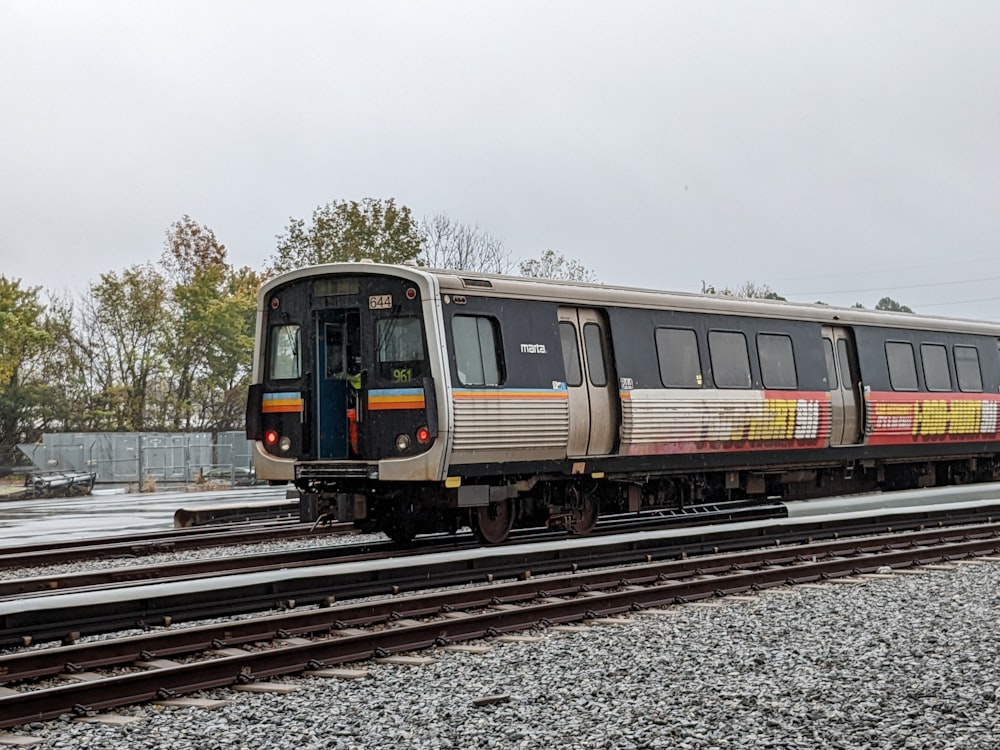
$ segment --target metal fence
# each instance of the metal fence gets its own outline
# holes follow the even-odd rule
[[[249,445],[243,432],[224,432],[216,437],[206,432],[192,433],[45,433],[39,443],[18,445],[18,449],[30,460],[37,472],[75,471],[96,473],[96,482],[106,484],[132,484],[145,485],[151,483],[191,483],[205,481],[217,481],[237,484],[253,482]]]

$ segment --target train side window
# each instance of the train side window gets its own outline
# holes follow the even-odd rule
[[[948,365],[947,350],[944,345],[930,344],[922,344],[920,347],[925,383],[929,391],[952,391],[952,384]]]
[[[891,386],[895,391],[914,391],[918,389],[918,384],[913,347],[909,342],[886,342],[885,349]]]
[[[722,388],[750,388],[752,383],[746,339],[742,332],[710,331],[708,338],[710,355],[714,380],[717,387]]]
[[[955,363],[959,389],[964,392],[982,392],[983,386],[978,351],[975,347],[963,346],[954,346]]]
[[[762,381],[765,388],[782,389],[793,389],[797,387],[797,377],[792,340],[789,336],[780,334],[768,334],[762,333],[757,335],[757,345]]]
[[[690,329],[657,328],[655,332],[655,341],[661,382],[664,387],[693,388],[701,388],[703,383],[697,337],[695,331]]]
[[[495,319],[482,316],[456,316],[452,320],[452,329],[459,382],[467,386],[493,386],[500,385],[502,380],[503,366],[498,325]]]
[[[845,390],[853,389],[857,383],[858,377],[856,367],[852,366],[852,359],[847,339],[842,338],[837,338],[837,354],[843,386]]]
[[[603,387],[607,385],[607,377],[605,365],[604,344],[600,327],[593,323],[586,323],[583,328],[584,341],[588,367],[589,378],[592,385],[596,387]]]
[[[271,327],[270,334],[269,361],[269,378],[277,380],[299,379],[301,373],[301,364],[300,327],[296,325],[280,325]]]
[[[837,375],[833,346],[831,339],[824,337],[823,339],[828,381],[828,387],[831,391],[839,388],[839,383]]]
[[[559,326],[562,352],[567,383],[567,387],[579,387],[582,383],[582,371],[575,325],[566,321],[560,321]]]

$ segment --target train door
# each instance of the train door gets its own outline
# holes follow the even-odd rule
[[[823,326],[822,331],[831,399],[831,445],[848,445],[860,443],[862,439],[862,403],[861,382],[857,362],[856,348],[850,330],[841,327]]]
[[[568,455],[605,455],[612,452],[617,434],[619,408],[616,377],[611,356],[608,328],[603,316],[599,311],[586,308],[559,307],[559,327],[569,400],[570,429],[567,449]]]
[[[323,310],[317,313],[317,350],[315,378],[315,419],[317,459],[346,459],[352,454],[352,443],[356,443],[356,426],[361,405],[359,353],[360,349],[360,317],[358,309]]]

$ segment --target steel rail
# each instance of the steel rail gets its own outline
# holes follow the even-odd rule
[[[412,563],[399,569],[391,568],[339,571],[324,567],[289,568],[289,576],[233,577],[231,582],[201,591],[189,586],[164,593],[162,587],[137,588],[134,597],[109,597],[107,601],[82,604],[71,596],[64,597],[65,604],[53,603],[52,596],[29,596],[15,600],[0,600],[21,605],[0,615],[0,645],[10,646],[46,640],[72,641],[83,635],[202,618],[222,616],[322,602],[332,595],[342,598],[377,595],[389,590],[412,591],[423,589],[433,577],[441,585],[454,585],[480,580],[484,574],[513,575],[526,568],[540,572],[558,572],[564,569],[566,555],[579,556],[570,544],[562,546],[544,545],[538,548],[510,546],[494,548],[496,554],[478,554],[452,559],[446,564],[429,556],[423,564]],[[634,534],[625,538],[609,537],[605,545],[589,547],[587,566],[628,564],[642,561],[650,556],[660,559],[828,537],[883,531],[887,525],[878,519],[861,522],[856,519],[847,526],[835,526],[829,520],[781,528],[729,529],[725,525],[695,529],[688,536],[665,539],[650,535]],[[927,519],[923,512],[892,519],[893,529],[925,526]]]
[[[97,589],[128,585],[133,586],[156,582],[180,581],[185,579],[238,574],[378,558],[390,553],[397,555],[417,554],[417,550],[399,552],[393,543],[387,541],[370,543],[303,548],[283,551],[201,559],[147,566],[130,566],[63,574],[0,580],[0,599],[50,594],[56,591],[64,592],[81,589]]]
[[[186,648],[189,640],[200,642],[244,642],[271,637],[275,632],[302,633],[326,629],[329,624],[329,610],[306,610],[219,624],[164,631],[111,641],[102,641],[60,648],[28,651],[0,657],[0,681],[65,671],[67,663],[85,667],[105,664],[122,659],[121,644],[126,643],[128,659],[143,652],[176,653]],[[771,564],[784,564],[801,559],[804,554],[815,557],[840,556],[971,540],[997,538],[998,527],[990,527],[944,529],[861,539],[849,539],[796,546],[788,546],[636,564],[627,569],[629,577],[638,580],[656,578],[665,579],[730,569],[736,570]],[[564,567],[573,571],[572,581],[595,587],[608,585],[622,579],[617,571],[581,572],[580,564],[564,560]],[[461,599],[464,594],[444,592],[428,595],[428,612],[448,602],[449,597]],[[369,606],[340,606],[336,608],[337,620],[353,620],[357,611],[369,612]],[[535,582],[503,584],[500,590],[518,592],[533,589]],[[547,587],[558,586],[566,572],[562,572],[545,579]],[[530,579],[530,571],[518,569],[518,578]],[[439,581],[429,577],[425,585],[438,585]],[[407,605],[413,607],[419,597],[410,597]],[[481,580],[497,579],[498,575],[490,574]]]
[[[79,559],[133,557],[193,549],[334,534],[352,534],[355,530],[350,523],[337,523],[315,529],[311,526],[281,524],[224,531],[195,527],[179,532],[161,532],[137,537],[96,539],[82,545],[66,547],[64,543],[42,543],[17,552],[5,553],[0,547],[0,569],[55,564]],[[240,572],[268,569],[245,556],[217,561],[203,561],[151,566],[129,566],[121,568],[0,580],[0,598],[38,592],[120,584],[136,585],[143,581],[161,580],[195,574]],[[659,528],[666,528],[774,517],[779,516],[776,505],[734,508],[716,507],[702,511],[665,516],[659,513],[606,518],[599,523],[595,535]],[[464,549],[480,546],[471,533],[420,537],[404,550],[391,542],[361,542],[351,550],[333,553],[330,557],[365,553],[376,548],[407,555],[410,550],[447,549]],[[293,551],[286,553],[268,553],[259,557],[267,557],[275,568],[294,565],[301,561],[325,559],[319,552]],[[512,534],[510,544],[565,537],[562,533],[539,529],[520,529]]]
[[[470,533],[455,535],[438,535],[420,539],[404,550],[392,541],[368,541],[360,543],[205,559],[145,566],[131,566],[0,580],[0,599],[37,594],[48,595],[55,591],[141,585],[145,583],[175,581],[210,575],[229,575],[369,559],[391,555],[401,557],[442,549],[457,551],[481,546]],[[595,536],[663,527],[663,520],[646,518],[642,519],[630,518],[604,522]],[[520,544],[563,537],[547,530],[529,529],[516,534],[509,544]],[[686,517],[688,526],[694,522],[694,515]],[[726,514],[726,521],[734,517],[731,512]]]
[[[541,589],[551,595],[561,595],[578,588],[600,589],[622,584],[674,580],[687,576],[723,573],[793,563],[808,558],[839,557],[909,549],[974,540],[995,541],[1000,539],[998,526],[947,529],[753,550],[636,564],[624,569],[582,571],[579,564],[564,560],[566,571],[541,579],[532,577],[530,571],[522,570],[517,580],[487,584],[486,576],[471,590],[459,590],[392,598],[358,604],[328,604],[322,608],[144,634],[124,638],[0,655],[0,683],[136,661],[136,659],[180,655],[219,644],[236,645],[296,635],[315,635],[338,627],[382,621],[397,614],[402,600],[410,617],[475,602],[483,606],[496,601],[513,601],[533,597]]]
[[[18,549],[0,548],[0,569],[25,568],[66,563],[90,559],[124,557],[140,557],[159,553],[180,551],[217,546],[248,544],[309,536],[355,533],[351,524],[335,524],[314,529],[310,524],[288,523],[265,523],[234,527],[229,525],[223,529],[208,527],[196,527],[131,536],[115,536],[85,539],[74,542],[52,542],[33,544]]]
[[[402,598],[327,611],[334,637],[233,654],[230,650],[215,658],[165,666],[68,685],[0,696],[0,728],[53,718],[71,711],[80,713],[303,671],[309,668],[350,662],[443,644],[472,640],[540,625],[570,622],[664,605],[862,573],[996,553],[1000,544],[992,533],[983,538],[945,542],[937,546],[919,545],[811,559],[822,553],[807,547],[779,563],[767,556],[771,551],[758,551],[756,563],[750,571],[728,560],[700,561],[711,564],[687,571],[687,577],[678,580],[652,570],[628,570],[625,579],[613,571],[565,575],[558,578],[449,592],[450,602],[439,595]],[[353,629],[354,622],[391,624],[367,631]],[[411,618],[429,616],[434,619],[416,621]],[[674,564],[699,563],[691,559]],[[602,576],[600,586],[594,576]]]

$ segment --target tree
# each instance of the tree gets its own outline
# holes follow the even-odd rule
[[[186,213],[167,230],[165,248],[161,256],[160,264],[176,283],[190,283],[198,272],[204,269],[225,267],[227,261],[226,248],[216,238],[214,231],[207,227],[199,224]]]
[[[741,298],[748,298],[767,299],[784,301],[787,299],[778,294],[767,284],[759,283],[748,280],[743,283],[734,289],[725,287],[717,291],[715,287],[702,282],[702,294],[715,294],[725,296]]]
[[[257,291],[263,280],[258,273],[247,267],[236,269],[229,267],[217,294],[210,304],[206,318],[209,343],[205,350],[204,375],[197,383],[193,395],[193,402],[197,407],[194,425],[200,428],[215,431],[241,429],[244,425],[246,401],[252,366]]]
[[[519,262],[519,274],[526,277],[589,282],[596,283],[598,280],[595,273],[575,260],[569,259],[549,249],[544,251],[538,259],[530,259]]]
[[[12,454],[23,432],[26,438],[34,439],[35,416],[43,400],[38,388],[41,384],[31,378],[28,371],[32,360],[50,343],[51,338],[44,324],[45,306],[39,301],[39,287],[23,288],[19,279],[9,279],[0,274],[0,454]]]
[[[119,274],[112,272],[101,274],[99,282],[91,284],[81,306],[80,321],[84,334],[81,345],[96,387],[96,400],[94,406],[95,429],[106,429],[136,431],[164,426],[168,409],[163,391],[168,364],[164,356],[164,343],[170,324],[167,281],[150,264],[132,266]]]
[[[8,279],[0,274],[0,387],[7,385],[15,378],[19,368],[29,349],[45,342],[46,334],[39,325],[44,309],[38,297],[40,287],[22,288],[20,279]]]
[[[211,390],[211,398],[205,398],[205,426],[215,430],[231,430],[244,428],[247,397],[251,376],[255,329],[257,292],[264,280],[261,275],[248,267],[231,268],[226,279],[225,295],[218,309],[219,328],[222,332],[209,358],[210,374],[205,383]]]
[[[385,263],[400,263],[417,258],[423,250],[424,236],[407,206],[397,206],[394,200],[366,198],[361,201],[336,201],[317,208],[313,213],[311,224],[307,226],[304,220],[292,218],[284,234],[278,236],[278,246],[268,269],[274,274],[309,265],[367,259]]]
[[[418,259],[421,264],[428,267],[504,274],[511,270],[513,263],[501,240],[475,226],[470,226],[455,222],[444,214],[437,214],[429,220],[425,217],[420,227],[424,237],[423,249]]]
[[[256,292],[261,280],[256,273],[246,268],[235,270],[229,265],[225,246],[218,241],[213,231],[185,215],[168,229],[161,264],[173,283],[169,295],[170,314],[162,351],[169,366],[169,376],[164,383],[169,411],[165,418],[173,429],[236,429],[242,425],[242,407],[234,413],[233,400],[245,399],[251,365]]]
[[[909,306],[902,305],[891,298],[886,296],[879,300],[875,307],[876,310],[909,313],[913,313],[913,310]]]
[[[32,401],[31,425],[22,430],[31,441],[42,433],[50,431],[67,431],[89,429],[88,411],[92,402],[92,391],[88,382],[74,322],[74,308],[71,300],[50,297],[40,322],[48,341],[24,360],[21,378],[22,391]]]

